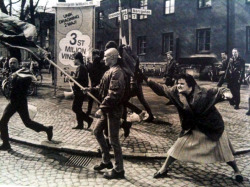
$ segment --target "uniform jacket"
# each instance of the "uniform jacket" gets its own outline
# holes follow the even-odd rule
[[[227,75],[226,76],[229,81],[235,81],[239,83],[242,83],[243,79],[244,81],[245,67],[245,61],[240,57],[236,58],[238,59],[230,58],[227,71]]]
[[[88,87],[88,74],[87,69],[85,65],[81,64],[81,65],[77,67],[75,76],[75,80],[82,86],[84,87]],[[76,85],[74,85],[74,91],[80,91],[80,88]]]
[[[173,77],[176,72],[176,61],[173,59],[168,63],[167,64],[164,71],[164,77],[169,77],[173,78]]]
[[[88,64],[88,70],[91,82],[91,86],[93,87],[97,86],[100,82],[101,79],[104,74],[109,68],[102,62],[101,61],[100,57],[98,57],[94,59],[93,63]]]
[[[214,105],[218,102],[223,100],[223,93],[229,89],[223,88],[214,88],[208,89],[200,87],[196,85],[193,91],[189,96],[185,97],[187,98],[186,103],[182,102],[184,96],[178,92],[176,85],[172,87],[168,87],[164,85],[160,85],[152,81],[149,81],[148,84],[153,90],[157,95],[164,96],[170,99],[177,108],[179,115],[182,128],[182,133],[181,131],[180,137],[188,133],[193,129],[197,127],[199,130],[212,140],[217,141],[221,136],[224,130],[224,123],[222,117]]]
[[[117,65],[112,66],[110,69],[105,72],[101,80],[99,85],[96,87],[92,89],[97,90],[98,90],[99,94],[99,99],[101,100],[101,104],[100,107],[103,111],[108,112],[114,107],[115,107],[119,106],[122,102],[124,96],[126,84],[125,78],[125,74],[124,72],[119,65],[115,64]]]

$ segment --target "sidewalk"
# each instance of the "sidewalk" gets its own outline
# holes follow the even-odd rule
[[[53,149],[81,154],[87,154],[98,155],[98,144],[92,132],[96,121],[96,118],[89,130],[73,130],[72,127],[76,126],[76,122],[75,115],[71,109],[72,100],[66,100],[62,98],[63,90],[58,90],[58,97],[55,99],[52,98],[53,94],[53,87],[45,80],[44,85],[38,91],[39,96],[30,97],[29,100],[31,118],[34,120],[47,126],[51,125],[54,127],[54,131],[53,141],[49,142],[45,132],[37,133],[25,127],[17,113],[16,115],[10,119],[9,126],[9,132],[11,140],[40,147],[44,147]],[[124,157],[152,157],[165,158],[167,152],[177,138],[180,131],[180,124],[178,114],[174,106],[165,106],[166,101],[161,97],[156,96],[148,87],[144,87],[145,96],[149,101],[151,107],[156,118],[152,123],[134,123],[131,129],[130,136],[126,139],[124,139],[122,129],[120,132],[122,149]],[[247,90],[242,92],[244,102],[241,103],[242,109],[238,110],[233,110],[228,103],[224,102],[217,105],[217,107],[221,113],[225,122],[225,126],[231,141],[237,153],[248,151],[250,151],[250,135],[249,116],[245,115],[247,105],[247,101],[245,98],[247,94]],[[2,104],[0,108],[1,115],[8,101],[2,96],[0,96],[0,101]],[[131,100],[140,107],[142,108],[136,99]],[[84,111],[86,111],[86,105],[84,102]],[[93,108],[93,115],[95,111]]]

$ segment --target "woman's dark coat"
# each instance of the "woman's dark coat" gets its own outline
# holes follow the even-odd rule
[[[182,129],[180,136],[182,136],[190,132],[192,129],[197,128],[208,137],[212,140],[217,141],[221,136],[224,130],[224,123],[222,117],[214,105],[219,102],[223,100],[223,93],[229,89],[223,88],[212,88],[208,89],[200,87],[196,85],[190,95],[186,97],[178,92],[176,85],[172,87],[166,87],[168,86],[158,84],[152,81],[149,81],[148,84],[155,93],[161,96],[164,96],[171,100],[174,105],[176,106],[179,113]]]

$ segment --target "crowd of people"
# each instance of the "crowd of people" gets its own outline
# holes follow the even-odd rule
[[[243,178],[234,159],[232,146],[224,128],[224,123],[221,115],[214,105],[227,99],[235,109],[239,109],[240,99],[240,86],[243,80],[245,67],[244,60],[240,57],[237,49],[232,49],[232,58],[228,59],[226,51],[222,53],[222,60],[223,66],[220,73],[221,77],[216,87],[208,89],[199,86],[191,75],[185,74],[177,74],[176,63],[171,52],[166,52],[167,60],[166,67],[164,73],[164,84],[159,84],[150,79],[143,74],[139,67],[139,59],[129,51],[127,46],[117,47],[115,42],[111,41],[106,44],[104,53],[95,49],[92,53],[92,63],[85,63],[82,53],[78,52],[74,55],[74,63],[77,67],[74,78],[81,86],[74,84],[73,88],[74,94],[72,109],[76,115],[77,125],[72,129],[79,130],[83,130],[85,121],[89,129],[93,122],[92,107],[94,100],[99,100],[98,105],[98,109],[94,116],[98,118],[93,131],[100,148],[102,156],[102,160],[100,164],[95,166],[93,170],[100,171],[107,168],[113,170],[104,174],[104,178],[111,179],[115,179],[124,178],[125,174],[122,152],[119,137],[119,130],[121,127],[124,131],[124,136],[128,138],[132,123],[127,120],[127,108],[143,117],[143,111],[129,101],[133,97],[137,96],[138,99],[144,107],[148,114],[147,118],[142,118],[146,122],[152,122],[155,118],[150,107],[144,97],[142,86],[143,81],[158,95],[168,98],[170,104],[175,106],[179,114],[182,130],[177,140],[167,153],[167,158],[160,170],[155,173],[153,177],[158,178],[165,177],[171,164],[176,160],[203,163],[225,162],[234,169],[236,181],[242,182]],[[32,121],[29,116],[26,92],[31,80],[36,78],[26,68],[18,69],[18,62],[16,58],[11,58],[8,65],[12,72],[10,77],[11,87],[11,93],[9,103],[6,107],[0,121],[1,137],[4,143],[0,146],[0,150],[6,150],[10,149],[8,129],[8,121],[15,112],[18,112],[26,127],[30,128],[37,132],[43,131],[47,133],[48,140],[51,141],[53,136],[53,126],[47,127],[39,123]],[[131,62],[125,61],[134,65],[133,72],[130,73],[124,60],[125,56]],[[91,95],[88,99],[88,104],[86,113],[82,109],[83,103],[89,92]],[[111,161],[110,152],[111,146],[113,149],[115,162],[114,167]],[[221,87],[225,81],[228,83],[228,88]]]

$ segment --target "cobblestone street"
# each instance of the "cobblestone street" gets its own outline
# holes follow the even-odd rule
[[[1,161],[0,168],[0,184],[8,185],[31,186],[73,186],[237,186],[250,186],[249,180],[250,176],[250,155],[248,151],[250,150],[249,116],[246,116],[249,87],[243,86],[241,91],[242,101],[240,106],[240,110],[235,110],[230,106],[228,102],[223,102],[216,105],[222,115],[225,122],[225,126],[237,154],[236,159],[244,177],[244,184],[238,184],[232,179],[233,173],[230,167],[225,164],[214,164],[204,165],[176,162],[169,173],[169,177],[157,180],[152,178],[153,174],[159,169],[163,162],[167,152],[177,138],[180,131],[180,124],[177,112],[174,106],[166,106],[167,99],[156,95],[147,87],[143,87],[145,96],[149,103],[156,118],[152,123],[143,122],[139,123],[135,122],[132,127],[130,135],[126,140],[121,134],[122,147],[125,160],[126,180],[113,180],[109,181],[102,178],[102,175],[95,172],[92,169],[95,164],[100,162],[98,155],[98,145],[94,137],[92,132],[94,125],[91,126],[90,130],[72,130],[76,123],[75,116],[71,109],[72,100],[65,100],[63,97],[64,88],[58,90],[56,99],[53,98],[53,89],[49,84],[49,80],[45,78],[43,86],[38,89],[38,96],[33,96],[29,98],[29,107],[31,118],[47,126],[54,125],[54,134],[52,142],[46,141],[46,133],[37,133],[25,127],[17,114],[9,121],[9,128],[10,138],[17,143],[12,142],[12,150],[8,152],[0,152]],[[69,160],[76,158],[82,160],[86,159],[91,162],[86,165],[69,164]],[[1,95],[0,100],[2,104],[0,108],[1,115],[8,101]],[[205,86],[215,85],[215,83],[205,82],[198,83]],[[143,108],[134,97],[131,101],[141,108]],[[34,147],[18,143],[24,143],[35,146]],[[70,154],[77,154],[83,157],[72,155]],[[84,110],[86,110],[86,105],[84,102]]]
[[[121,180],[109,180],[103,179],[102,174],[93,171],[92,169],[94,165],[100,162],[100,158],[92,157],[88,157],[83,155],[79,156],[56,152],[45,149],[41,149],[15,143],[11,143],[13,149],[8,152],[0,152],[0,156],[1,160],[0,165],[0,186],[13,186],[52,187],[100,186],[141,186],[146,187],[151,186],[158,187],[162,186],[171,187],[190,186],[219,187],[226,186],[230,187],[237,186],[242,186],[246,187],[250,186],[249,180],[250,176],[250,169],[249,165],[250,159],[250,153],[247,154],[236,156],[236,160],[241,170],[244,177],[244,181],[241,185],[232,179],[233,173],[230,167],[225,164],[213,164],[203,165],[177,162],[173,164],[169,173],[169,176],[163,179],[153,179],[153,174],[158,169],[159,169],[163,161],[162,159],[125,159],[125,162],[126,178]],[[78,164],[73,162],[69,162],[72,158],[79,159],[90,159],[89,164]]]

